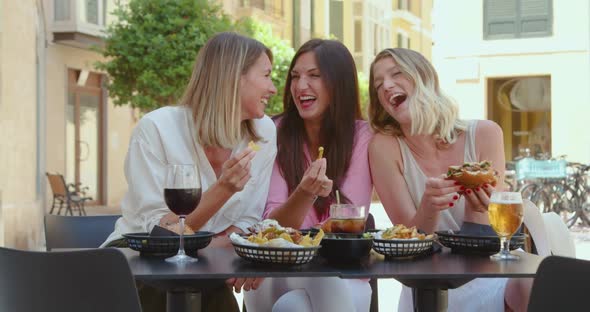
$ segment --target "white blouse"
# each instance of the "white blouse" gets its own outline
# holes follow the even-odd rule
[[[218,180],[203,150],[196,140],[196,131],[191,112],[188,108],[180,106],[160,108],[145,115],[134,130],[131,138],[125,163],[125,174],[128,185],[128,190],[121,203],[122,216],[116,223],[114,232],[108,237],[103,246],[116,239],[122,238],[123,233],[150,232],[153,227],[158,224],[161,218],[170,211],[165,204],[163,190],[167,164],[197,164],[201,178],[202,189],[203,193]],[[261,219],[268,193],[272,168],[277,151],[276,146],[276,127],[271,119],[266,116],[254,121],[255,129],[262,140],[256,143],[260,148],[253,159],[250,172],[251,177],[242,191],[235,193],[222,207],[200,230],[220,233],[232,225],[244,230]],[[246,148],[250,139],[246,137],[231,151],[233,155]]]

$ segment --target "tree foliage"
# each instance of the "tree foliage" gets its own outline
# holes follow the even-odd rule
[[[128,105],[146,111],[177,102],[188,82],[196,55],[209,37],[218,32],[231,30],[233,26],[229,18],[222,12],[220,7],[212,4],[206,0],[130,0],[128,5],[118,5],[112,13],[118,20],[107,27],[105,48],[101,51],[107,60],[96,64],[97,68],[108,73],[110,78],[108,89],[115,105]]]

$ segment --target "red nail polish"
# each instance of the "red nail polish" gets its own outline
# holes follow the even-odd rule
[[[454,184],[455,185],[460,185],[460,183],[456,181]]]
[[[465,188],[466,187],[462,186],[461,185],[460,190],[465,190]]]
[[[471,190],[469,189],[467,189],[466,192],[467,194],[471,194]]]
[[[474,190],[478,192],[480,191],[480,188],[478,187]]]
[[[449,203],[449,207],[453,207],[454,205],[454,203]]]
[[[487,184],[484,184],[485,189],[486,188],[487,188],[491,187]]]
[[[459,197],[460,196],[454,195],[453,198],[453,200],[457,200]]]

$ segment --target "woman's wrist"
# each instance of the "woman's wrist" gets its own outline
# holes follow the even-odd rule
[[[301,188],[298,186],[293,193],[293,195],[298,197],[304,199],[314,202],[316,201],[318,196]]]

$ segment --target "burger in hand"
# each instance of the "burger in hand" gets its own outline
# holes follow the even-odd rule
[[[449,166],[447,174],[447,179],[456,181],[467,189],[471,189],[479,187],[485,184],[496,185],[498,177],[498,173],[493,169],[490,161],[484,161],[480,162],[466,163],[460,166]]]

